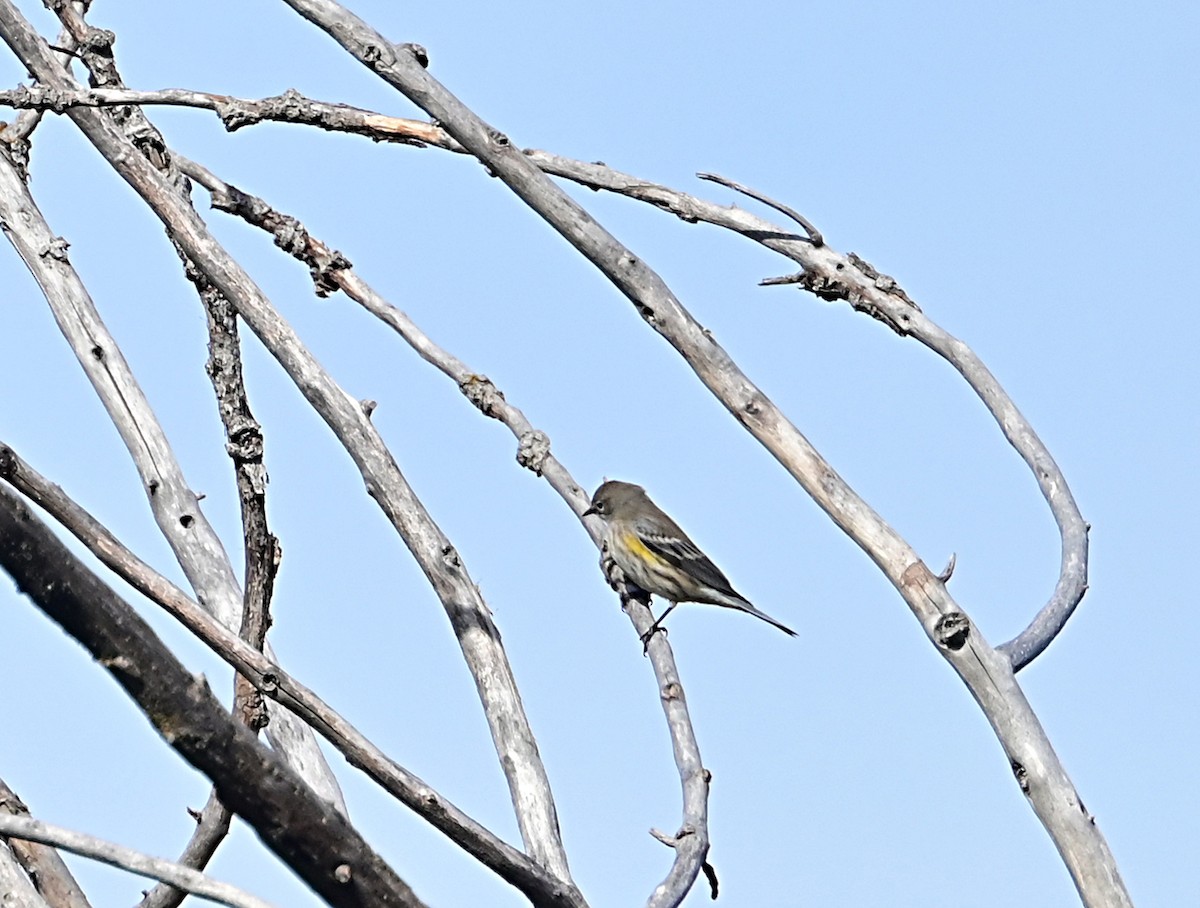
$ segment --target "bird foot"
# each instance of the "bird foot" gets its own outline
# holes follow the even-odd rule
[[[643,652],[644,656],[648,656],[648,649],[649,643],[654,634],[661,632],[664,636],[667,635],[667,629],[656,622],[644,633],[639,638],[643,645]]]

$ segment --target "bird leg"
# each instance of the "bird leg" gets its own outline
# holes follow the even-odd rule
[[[678,603],[671,602],[663,614],[654,621],[644,634],[640,635],[640,639],[643,644],[644,655],[648,653],[648,649],[649,641],[655,633],[660,631],[666,635],[667,629],[661,626],[665,619],[676,606]]]

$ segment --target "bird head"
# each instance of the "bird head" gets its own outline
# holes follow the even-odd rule
[[[606,520],[618,516],[633,504],[646,498],[646,492],[642,487],[634,484],[615,480],[607,480],[599,487],[592,497],[590,506],[584,511],[584,516],[596,515]]]

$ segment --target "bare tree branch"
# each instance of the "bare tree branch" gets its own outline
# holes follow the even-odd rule
[[[68,114],[116,170],[143,196],[190,259],[233,304],[338,437],[361,470],[369,492],[377,500],[418,561],[444,605],[475,680],[510,789],[523,838],[534,857],[565,880],[570,877],[548,781],[495,624],[459,556],[407,484],[389,451],[361,408],[328,375],[245,272],[211,236],[189,203],[144,155],[131,155],[129,141],[98,111],[74,108]],[[7,1],[0,10],[6,40],[38,78],[52,87],[77,88],[72,78],[54,66],[44,42]]]
[[[801,264],[803,271],[777,283],[795,283],[824,300],[841,300],[888,326],[899,335],[912,337],[943,358],[961,374],[992,415],[1007,441],[1013,446],[1031,470],[1060,530],[1060,574],[1050,598],[1024,632],[997,648],[1009,658],[1016,672],[1041,654],[1063,628],[1087,590],[1088,529],[1059,466],[1011,398],[971,348],[936,324],[888,277],[854,254],[845,255],[823,244],[819,246],[798,239],[778,226],[736,206],[721,206],[680,191],[613,170],[605,165],[581,162],[542,151],[525,150],[526,159],[545,173],[565,178],[594,189],[609,191],[652,204],[688,222],[703,222],[733,231]],[[430,146],[445,147],[443,143],[429,142]]]
[[[214,880],[190,868],[142,853],[115,843],[28,817],[7,816],[0,812],[0,834],[60,848],[145,876],[164,881],[184,891],[232,908],[271,908],[269,903],[231,885]]]
[[[313,786],[315,790],[345,814],[347,809],[340,787],[310,731],[282,711],[267,726],[267,738]],[[89,26],[83,18],[88,6],[80,3],[52,4],[52,9],[76,42],[83,62],[95,85],[116,88],[124,88],[111,48],[116,38],[111,32]],[[163,137],[136,106],[123,106],[111,112],[108,120],[168,181],[183,191],[183,178],[173,166]],[[231,618],[226,623],[231,627],[238,627],[244,607],[244,596],[234,578],[230,586],[227,582],[221,591],[235,598],[229,605]],[[219,557],[229,578],[234,577],[227,553],[213,534],[214,557]],[[209,601],[188,575],[201,603]],[[75,84],[68,69],[60,72],[66,83]]]
[[[374,140],[414,145],[436,144],[449,150],[465,151],[443,131],[424,121],[393,117],[360,108],[310,99],[291,89],[278,96],[260,99],[247,99],[187,89],[137,90],[122,88],[85,89],[53,89],[42,86],[22,87],[0,92],[0,105],[24,111],[63,113],[72,107],[111,107],[131,105],[165,105],[189,107],[214,111],[230,132],[264,122],[278,122],[315,126],[326,130],[366,136]]]
[[[912,336],[954,366],[989,409],[1003,433],[1031,469],[1058,525],[1061,540],[1060,575],[1049,600],[1018,636],[999,646],[1017,672],[1043,652],[1063,628],[1087,591],[1088,526],[1070,492],[1064,476],[1034,430],[984,364],[968,346],[919,313],[919,309],[887,275],[882,275],[859,257],[830,250],[822,257],[802,248],[791,233],[734,206],[720,206],[674,189],[616,171],[603,164],[582,162],[539,150],[525,149],[526,158],[545,173],[565,178],[593,189],[609,191],[653,204],[689,223],[701,221],[732,230],[800,263],[805,270],[785,277],[764,279],[763,285],[799,284],[824,300],[843,300],[904,336]],[[467,153],[466,149],[442,127],[419,121],[394,118],[354,108],[339,118],[338,107],[288,93],[278,99],[233,102],[248,112],[245,122],[276,119],[365,134],[373,138]],[[49,98],[19,90],[0,94],[0,104],[51,109],[78,104],[117,103],[117,96],[63,93]],[[177,103],[217,109],[219,96],[172,90],[129,94],[146,103]],[[787,206],[720,176],[700,174],[701,178],[719,182],[775,207],[807,228],[812,247],[823,247],[823,238],[802,215]],[[296,101],[292,108],[280,103],[285,99]]]
[[[58,852],[51,846],[20,839],[7,841],[13,854],[27,873],[30,880],[48,908],[91,908],[88,900]],[[7,814],[20,817],[28,817],[29,811],[23,800],[0,778],[0,816]],[[18,893],[17,885],[0,880],[0,892]]]
[[[0,486],[0,564],[39,608],[82,644],[139,706],[171,747],[212,780],[222,800],[254,828],[264,843],[335,908],[388,905],[419,907],[423,904],[397,874],[376,854],[336,808],[313,791],[278,754],[261,744],[250,730],[227,714],[203,679],[191,675],[132,608],[84,566],[10,491]]]
[[[166,610],[265,695],[277,701],[302,718],[358,768],[471,855],[527,896],[532,904],[546,908],[585,908],[583,895],[477,823],[439,793],[390,758],[319,697],[249,643],[241,639],[193,602],[181,590],[135,556],[90,514],[18,456],[9,446],[0,443],[0,477],[42,508],[82,542],[104,564],[134,588]]]
[[[264,461],[264,442],[261,427],[251,411],[245,386],[236,318],[233,307],[201,274],[191,269],[189,275],[195,283],[204,304],[208,323],[210,355],[206,368],[213,385],[227,441],[226,450],[233,464],[238,492],[243,529],[246,595],[239,634],[250,645],[261,651],[271,622],[269,609],[282,552],[277,537],[270,531],[266,509],[267,472]],[[238,694],[247,724],[256,730],[266,724],[266,715],[259,715],[247,692]]]
[[[114,423],[137,468],[156,521],[199,598],[231,628],[240,624],[242,594],[223,546],[199,506],[198,499],[189,486],[163,430],[128,365],[67,256],[68,243],[50,230],[15,166],[0,153],[0,226],[42,289],[59,326]],[[344,800],[309,731],[281,712],[272,727],[272,742],[297,766],[320,793],[344,810]]]
[[[1087,526],[1059,468],[1032,428],[973,351],[927,318],[918,317],[919,309],[888,277],[880,274],[860,258],[831,251],[825,258],[805,254],[790,233],[737,207],[717,205],[686,193],[616,171],[603,164],[583,162],[528,148],[525,154],[542,172],[650,203],[691,223],[701,221],[733,230],[801,263],[806,270],[786,277],[765,279],[762,284],[799,284],[825,300],[844,300],[905,336],[912,336],[951,363],[986,404],[1007,439],[1030,466],[1059,528],[1061,543],[1060,575],[1050,599],[1024,631],[1000,647],[1018,672],[1044,651],[1065,625],[1087,590]],[[390,117],[370,111],[315,101],[291,92],[264,100],[228,99],[231,108],[246,112],[236,124],[276,120],[317,125],[326,128],[465,153],[466,149],[441,127],[415,120]],[[180,104],[223,111],[227,96],[180,90],[142,92],[123,90],[61,91],[19,89],[0,93],[0,104],[50,109],[124,103]],[[732,187],[784,212],[807,228],[813,246],[823,246],[823,237],[796,211],[726,178],[703,173],[702,177]],[[871,282],[868,286],[854,272]]]
[[[687,311],[659,277],[526,159],[504,134],[486,124],[426,71],[427,57],[421,47],[392,44],[351,13],[330,0],[285,0],[294,10],[326,31],[347,51],[421,107],[600,270],[632,302],[643,318],[677,349],[709,389],[779,461],[837,525],[870,556],[899,591],[940,652],[967,685],[991,723],[1027,798],[1059,849],[1086,906],[1131,904],[1106,841],[1085,809],[1013,675],[1011,662],[991,647],[908,544],[859,497]],[[814,292],[846,299],[895,324],[898,331],[924,319],[894,282],[861,263],[851,275],[812,273]],[[834,255],[827,247],[790,240],[814,257]],[[1048,463],[1030,463],[1043,472],[1038,481],[1049,481]],[[1042,485],[1048,499],[1066,491]],[[1031,452],[1034,437],[1031,432],[1021,453]]]
[[[265,503],[266,475],[261,427],[252,414],[245,389],[236,318],[230,304],[194,269],[187,270],[204,304],[210,340],[206,370],[212,382],[227,440],[226,449],[233,463],[243,525],[246,592],[239,637],[261,652],[270,622],[269,606],[281,555],[278,539],[269,531]],[[228,833],[230,814],[214,792],[196,819],[197,827],[178,862],[195,869],[202,869]],[[268,723],[265,699],[240,673],[235,678],[234,714],[256,733]],[[138,908],[175,908],[183,899],[182,891],[161,884],[145,896]]]
[[[176,160],[182,170],[212,193],[214,207],[225,210],[274,235],[276,244],[309,266],[318,295],[325,295],[332,289],[340,289],[361,306],[394,329],[420,356],[453,380],[482,414],[504,422],[518,441],[518,463],[546,479],[582,523],[598,549],[603,535],[599,519],[585,520],[582,515],[589,503],[588,496],[551,451],[548,435],[537,429],[491,382],[432,341],[405,313],[385,301],[352,267],[345,257],[315,238],[294,217],[282,214],[261,200],[221,180],[204,167],[177,155]],[[702,862],[709,843],[707,816],[709,777],[704,769],[678,671],[665,634],[659,634],[649,650],[681,780],[683,803],[682,832],[671,841],[686,857],[673,867],[666,891],[683,894],[691,884],[685,878],[696,854]],[[647,596],[629,596],[618,570],[610,562],[605,568],[639,637],[653,624]]]
[[[210,337],[210,353],[207,370],[214,387],[227,440],[227,452],[233,461],[242,515],[246,573],[245,584],[246,594],[239,636],[261,652],[270,621],[268,609],[281,554],[277,538],[269,531],[265,506],[266,471],[263,462],[263,442],[261,428],[251,413],[244,385],[235,317],[231,306],[194,270],[191,274],[205,307]],[[199,814],[194,814],[197,826],[177,863],[199,870],[203,869],[229,831],[231,814],[214,791]],[[234,713],[251,729],[259,731],[268,721],[264,698],[240,673],[235,678]],[[137,908],[174,908],[181,903],[186,893],[167,884],[159,884],[145,896]]]
[[[200,812],[189,811],[196,824],[194,831],[174,863],[180,866],[199,871],[206,867],[221,843],[229,834],[233,813],[222,803],[214,788]],[[161,881],[145,894],[136,908],[174,908],[182,903],[187,894],[185,890],[176,887],[165,881]]]
[[[565,178],[594,189],[610,191],[652,204],[688,222],[704,222],[733,231],[801,264],[803,271],[777,283],[796,283],[825,301],[842,300],[903,336],[910,336],[941,356],[960,373],[987,408],[1006,439],[1029,466],[1059,528],[1061,549],[1060,574],[1050,598],[1022,634],[999,647],[1018,671],[1043,652],[1063,628],[1087,590],[1088,529],[1059,467],[1026,418],[975,352],[928,317],[889,276],[881,274],[862,258],[800,240],[778,226],[735,206],[721,206],[671,188],[616,171],[602,164],[589,164],[541,151],[526,150],[525,157],[545,173]]]
[[[806,244],[787,231],[733,209],[724,209],[642,181],[615,189],[670,210],[686,220],[708,220],[707,206],[717,210],[712,219],[802,263],[801,273],[771,282],[797,283],[824,299],[847,301],[904,336],[913,336],[954,364],[992,412],[1005,435],[1030,466],[1057,521],[1062,539],[1062,566],[1054,594],[1025,632],[997,649],[1010,663],[997,671],[996,655],[943,588],[950,569],[934,577],[908,545],[859,499],[715,344],[706,345],[692,334],[698,327],[656,276],[586,218],[571,224],[571,213],[513,160],[507,138],[489,129],[481,139],[478,127],[487,127],[470,114],[455,121],[436,112],[446,108],[448,93],[434,82],[430,92],[423,69],[428,62],[422,48],[396,48],[378,36],[353,34],[357,22],[333,3],[299,0],[291,6],[335,16],[338,39],[362,60],[409,94],[423,91],[427,110],[447,126],[439,146],[457,151],[468,149],[564,234],[629,296],[645,319],[679,349],[718,398],[782,462],[838,524],[867,551],[903,595],[933,641],[978,699],[1012,761],[1016,778],[1056,842],[1087,904],[1124,904],[1128,901],[1102,837],[1079,828],[1079,815],[1085,813],[1012,675],[1043,651],[1065,623],[1087,589],[1087,528],[1057,466],[1012,402],[972,351],[926,318],[895,281],[856,256],[821,249],[819,233]],[[520,434],[522,458],[542,463],[550,447],[544,434]],[[312,270],[338,287],[349,263],[332,258]],[[498,393],[484,377],[471,375],[459,387],[482,400]],[[527,161],[552,174],[546,153],[525,151]],[[615,179],[606,167],[566,161],[566,171],[599,166],[599,181]],[[787,207],[748,191],[806,226],[807,221]],[[718,181],[742,191],[739,185],[720,177]],[[580,182],[605,189],[589,177]],[[686,829],[674,841],[686,839]]]
[[[1083,519],[1060,469],[1034,430],[984,364],[968,346],[919,313],[919,309],[891,278],[880,274],[861,258],[832,251],[822,257],[804,249],[789,232],[736,207],[716,205],[691,195],[611,169],[604,164],[582,162],[539,150],[525,149],[526,158],[545,173],[565,178],[596,190],[606,190],[655,205],[690,223],[701,221],[732,230],[800,263],[805,270],[785,277],[764,279],[763,285],[797,284],[826,300],[843,300],[904,336],[912,336],[955,367],[993,415],[1001,431],[1030,467],[1059,528],[1061,546],[1060,575],[1049,600],[1020,635],[998,647],[1019,671],[1043,652],[1063,628],[1087,590],[1088,524]],[[237,107],[251,112],[245,122],[277,119],[360,133],[379,140],[390,140],[466,153],[466,149],[443,128],[416,120],[404,120],[353,108],[339,117],[339,107],[288,93],[278,99],[236,100]],[[0,94],[0,103],[52,108],[51,99],[62,105],[117,102],[117,96],[64,93],[49,99],[20,90]],[[218,109],[218,96],[171,90],[129,94],[147,103],[178,103]],[[779,209],[807,229],[812,247],[824,247],[823,238],[802,215],[790,208],[723,177],[701,174]],[[285,99],[296,101],[291,107],[280,103]]]
[[[6,841],[0,836],[0,890],[6,902],[11,904],[14,908],[50,908],[43,896],[38,892],[24,867]]]

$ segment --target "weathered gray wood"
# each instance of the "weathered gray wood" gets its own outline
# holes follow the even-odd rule
[[[43,897],[36,889],[11,848],[4,840],[0,837],[0,892],[3,896],[6,908],[11,904],[12,908],[51,908]],[[0,821],[12,818],[0,815]],[[0,826],[0,836],[4,827]]]
[[[39,894],[51,908],[91,908],[89,901],[60,855],[53,847],[24,840],[10,839],[7,844]],[[29,816],[29,810],[20,797],[0,778],[0,815]],[[12,898],[16,900],[20,884],[13,884],[7,875],[12,871],[0,867],[0,893],[13,893]],[[15,900],[13,908],[18,908],[22,903]]]
[[[144,198],[185,254],[231,303],[338,437],[362,473],[369,494],[374,497],[420,565],[445,608],[476,683],[510,789],[523,839],[533,856],[562,879],[569,880],[569,871],[550,788],[496,625],[454,547],[436,525],[399,470],[391,454],[360,405],[335,383],[248,275],[213,238],[188,202],[100,111],[73,108],[68,114],[121,176]],[[46,45],[10,2],[0,6],[0,26],[7,42],[37,77],[51,87],[78,88],[73,78],[55,64]]]
[[[17,817],[0,813],[0,835],[12,836],[60,848],[144,876],[165,882],[181,890],[233,908],[273,908],[269,903],[232,885],[215,880],[191,868],[142,853],[110,841],[28,817]],[[0,892],[4,892],[4,880],[0,876]],[[6,891],[5,905],[9,905]]]
[[[517,461],[546,480],[572,510],[599,550],[603,542],[599,520],[582,517],[590,498],[551,451],[549,436],[534,427],[493,383],[434,342],[404,312],[388,303],[349,264],[344,257],[311,235],[298,220],[274,210],[262,200],[232,187],[198,164],[186,160],[179,163],[185,173],[212,192],[214,207],[230,212],[275,235],[300,260],[308,266],[319,294],[338,289],[396,331],[421,357],[454,381],[478,411],[505,424],[518,441]],[[658,696],[666,719],[682,790],[680,833],[670,838],[670,844],[689,857],[673,868],[669,891],[681,888],[695,859],[703,866],[709,843],[708,818],[709,776],[704,769],[678,669],[665,634],[655,635],[648,651],[656,678]],[[653,619],[646,600],[622,595],[622,603],[639,637],[649,629]]]
[[[191,675],[137,613],[81,562],[8,488],[0,485],[0,563],[21,590],[52,620],[81,644],[137,704],[165,741],[194,767],[211,779],[222,800],[253,828],[264,843],[332,906],[339,908],[372,908],[391,905],[418,908],[424,904],[331,803],[317,795],[280,755],[260,742],[252,731],[229,715],[201,677]]]
[[[199,600],[228,627],[237,628],[241,621],[242,593],[224,547],[203,512],[146,397],[68,257],[68,243],[53,234],[13,164],[0,153],[0,227],[28,267],[41,288],[63,334],[118,431],[136,467],[156,521]],[[310,731],[283,710],[275,710],[271,727],[272,742],[323,797],[345,810],[343,796]]]
[[[592,189],[608,191],[651,204],[690,223],[702,222],[732,230],[803,265],[802,273],[761,283],[803,285],[824,299],[840,299],[924,344],[955,367],[992,414],[1001,432],[1029,466],[1058,526],[1060,537],[1060,574],[1050,597],[1020,635],[998,647],[1019,671],[1041,654],[1063,628],[1087,591],[1088,527],[1057,464],[1032,427],[972,349],[926,317],[912,312],[905,297],[894,293],[894,283],[854,257],[831,250],[818,255],[814,250],[819,246],[741,208],[719,205],[673,188],[635,177],[601,164],[580,161],[540,150],[524,149],[526,158],[545,173],[568,179]],[[230,129],[267,121],[305,123],[328,129],[366,135],[380,141],[395,141],[467,154],[467,149],[442,127],[422,121],[392,117],[370,111],[312,100],[292,91],[275,98],[251,100],[176,89],[153,91],[107,90],[55,91],[23,88],[0,93],[0,104],[36,110],[126,103],[175,104],[215,110]],[[731,182],[718,177],[717,181],[741,189]]]
[[[487,830],[442,795],[385,754],[334,709],[268,657],[215,619],[172,583],[132,553],[112,533],[56,485],[47,480],[8,446],[0,442],[0,476],[66,528],[108,568],[183,624],[265,696],[284,705],[312,727],[356,767],[475,858],[525,894],[532,904],[549,908],[585,908],[586,904],[578,891]]]

